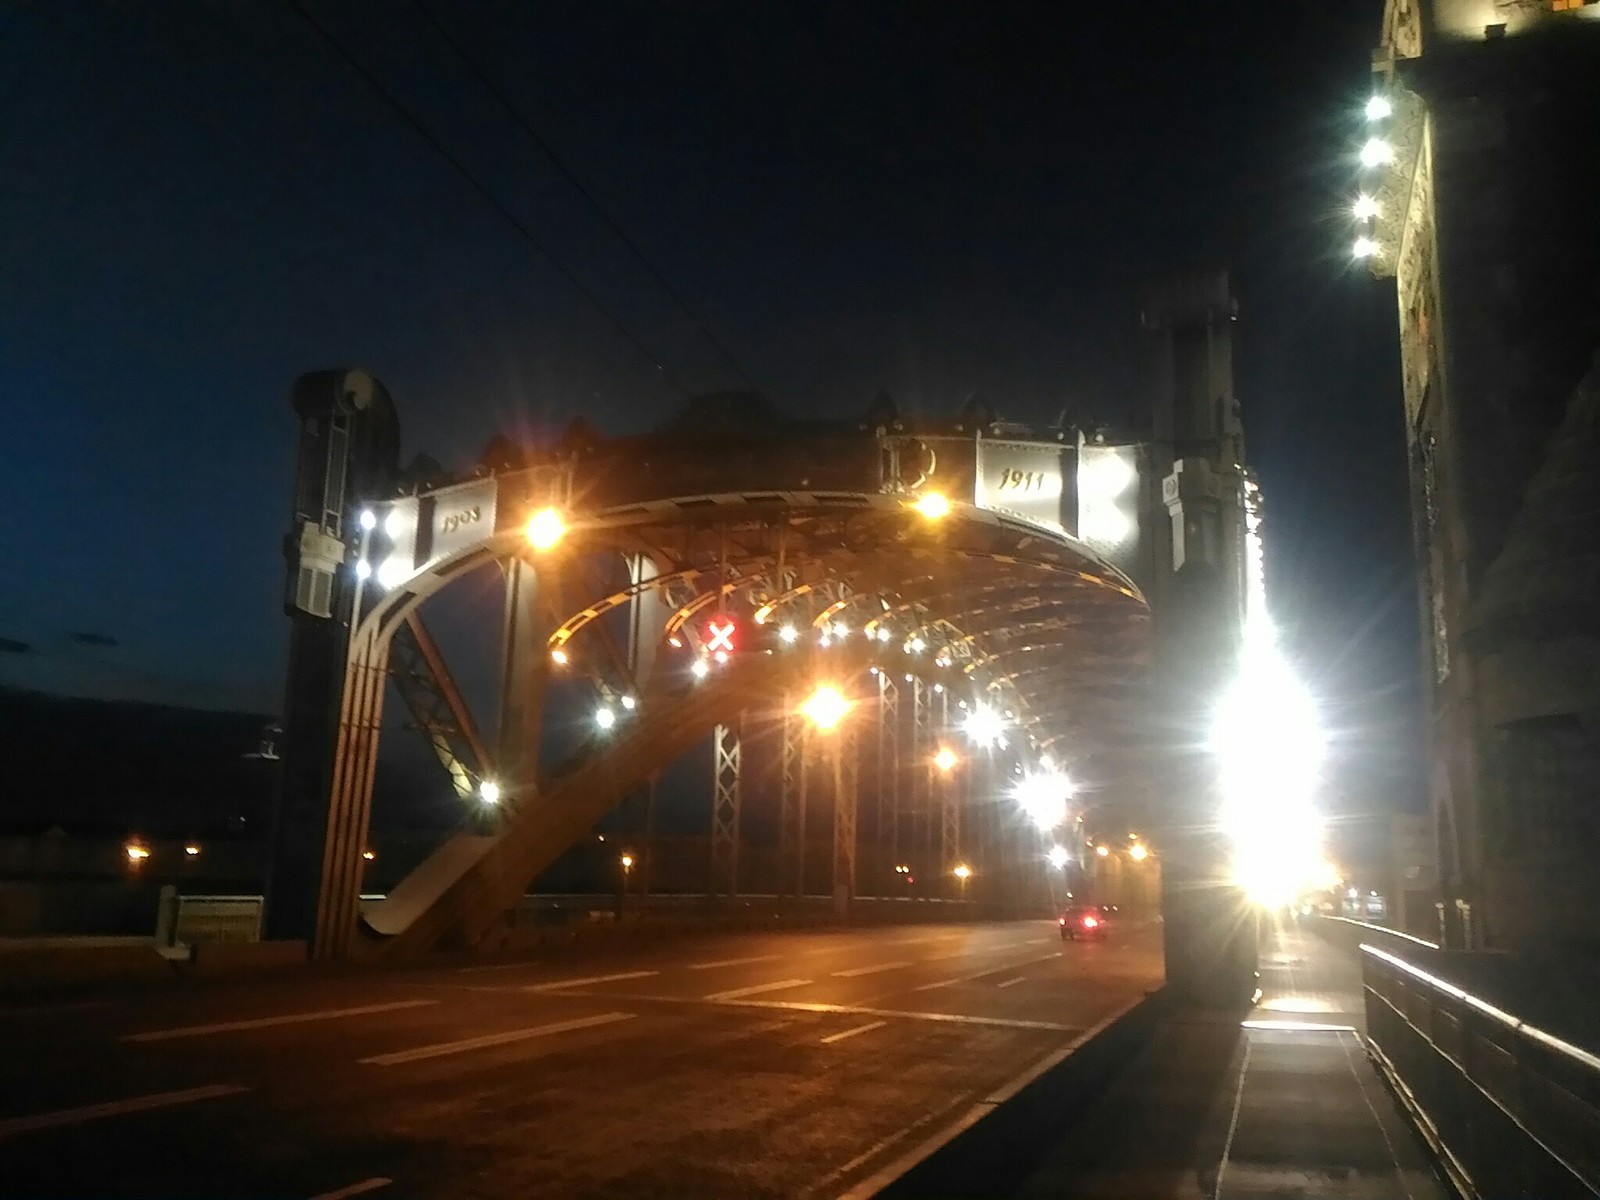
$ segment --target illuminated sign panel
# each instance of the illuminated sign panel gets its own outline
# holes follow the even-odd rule
[[[708,653],[721,656],[734,652],[737,648],[738,623],[731,617],[725,615],[712,618],[706,623],[704,633],[705,648]]]
[[[1140,538],[1140,495],[1138,450],[1136,446],[1083,444],[1079,447],[1076,482],[1077,516],[1075,535],[1102,559],[1133,575],[1137,566]]]
[[[974,503],[979,507],[1017,518],[1059,532],[1064,532],[1063,495],[1063,447],[1046,443],[979,440],[977,447],[977,474]]]

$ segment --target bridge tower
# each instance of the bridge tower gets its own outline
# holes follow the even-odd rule
[[[1242,428],[1232,375],[1232,327],[1237,309],[1227,275],[1219,271],[1174,278],[1150,289],[1143,306],[1150,430],[1140,554],[1144,586],[1156,628],[1151,713],[1153,740],[1152,802],[1164,849],[1161,881],[1168,985],[1194,1002],[1227,1006],[1249,997],[1256,979],[1255,909],[1232,882],[1228,847],[1212,816],[1220,807],[1215,765],[1204,744],[1215,701],[1237,673],[1247,603],[1246,482]]]

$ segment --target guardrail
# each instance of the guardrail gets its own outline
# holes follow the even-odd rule
[[[1466,1197],[1592,1197],[1600,1193],[1600,1058],[1387,951],[1364,942],[1361,949],[1369,1049],[1439,1157],[1456,1188]]]

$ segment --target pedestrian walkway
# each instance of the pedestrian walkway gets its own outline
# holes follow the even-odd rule
[[[1423,1147],[1363,1052],[1360,967],[1353,957],[1296,925],[1274,931],[1261,956],[1262,1000],[1245,1020],[1209,1013],[1181,1013],[1164,1022],[1151,1043],[1100,1100],[1047,1155],[1016,1195],[1089,1200],[1255,1200],[1298,1198],[1379,1200],[1446,1200]]]

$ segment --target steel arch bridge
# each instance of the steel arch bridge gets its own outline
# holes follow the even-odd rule
[[[634,788],[709,736],[715,748],[711,833],[714,878],[730,891],[737,868],[742,722],[771,720],[782,729],[780,859],[803,854],[806,788],[829,792],[833,819],[833,892],[842,906],[854,893],[863,718],[815,744],[831,768],[808,771],[807,735],[796,711],[807,689],[825,680],[853,699],[913,710],[908,739],[880,725],[874,764],[921,762],[950,705],[993,705],[1036,756],[1066,764],[1095,753],[1102,774],[1126,768],[1136,725],[1136,689],[1151,646],[1146,601],[1114,556],[1076,536],[1078,463],[1116,451],[955,422],[927,430],[786,420],[766,411],[755,422],[689,423],[653,436],[607,439],[581,433],[554,450],[524,451],[499,443],[471,477],[423,486],[347,485],[361,471],[324,471],[336,447],[382,444],[388,399],[368,376],[335,373],[306,379],[296,393],[304,427],[297,548],[311,545],[311,523],[340,542],[296,559],[295,598],[326,597],[327,617],[295,607],[326,643],[344,597],[347,642],[312,667],[339,675],[327,790],[315,879],[313,955],[322,958],[414,955],[441,945],[476,945],[515,906],[530,882]],[[357,914],[386,687],[391,680],[463,796],[496,790],[495,819],[452,835],[373,909]],[[481,735],[418,613],[423,602],[492,563],[505,581],[500,721],[493,749]],[[557,677],[585,678],[621,718],[560,762],[540,753],[543,718]],[[946,869],[961,855],[963,797],[925,782],[922,801]],[[1136,455],[1122,453],[1130,502],[1137,505]],[[718,621],[739,628],[738,649],[716,645]]]

